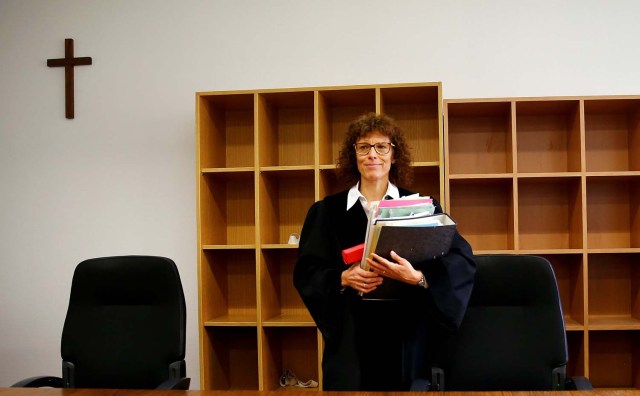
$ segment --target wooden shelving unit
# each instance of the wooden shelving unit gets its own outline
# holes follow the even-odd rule
[[[477,253],[528,253],[547,257],[553,265],[558,281],[566,324],[570,359],[569,375],[587,375],[595,387],[618,388],[640,388],[640,96],[619,97],[561,97],[445,100],[445,193],[447,209]]]
[[[367,112],[385,113],[395,118],[405,131],[413,150],[415,170],[414,190],[440,198],[444,189],[442,142],[442,103],[440,83],[332,87],[222,92],[201,92],[196,94],[198,260],[201,389],[232,390],[278,390],[280,375],[289,367],[302,379],[316,379],[322,386],[321,370],[322,338],[293,286],[292,274],[297,255],[297,245],[287,245],[289,234],[300,232],[307,211],[313,202],[348,187],[336,178],[335,167],[338,152],[349,123],[358,116]]]

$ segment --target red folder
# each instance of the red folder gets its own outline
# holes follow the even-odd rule
[[[365,244],[363,243],[344,250],[343,249],[342,254],[343,260],[346,265],[350,265],[356,262],[361,261],[364,251]]]

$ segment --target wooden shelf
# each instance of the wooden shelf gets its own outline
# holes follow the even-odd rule
[[[586,185],[588,206],[587,210],[588,222],[588,247],[596,249],[627,248],[640,248],[640,216],[638,215],[640,207],[640,176],[614,176],[606,177],[588,177]]]
[[[201,149],[198,153],[201,168],[254,167],[254,102],[252,94],[239,94],[219,95],[213,94],[199,96],[197,105],[198,137]]]
[[[312,318],[308,312],[304,313],[292,314],[285,314],[274,316],[262,322],[262,327],[316,327],[315,323]]]
[[[202,361],[209,369],[201,373],[202,383],[201,388],[217,390],[254,390],[258,388],[258,356],[257,329],[253,327],[207,327],[200,330],[203,347],[201,357]]]
[[[277,382],[285,369],[292,369],[300,379],[315,379],[322,385],[320,357],[324,346],[314,322],[293,285],[293,272],[298,252],[297,245],[288,245],[289,234],[300,232],[309,207],[317,200],[350,187],[337,179],[336,160],[349,123],[360,115],[370,112],[385,112],[396,119],[404,130],[414,154],[415,180],[412,190],[442,199],[443,187],[441,83],[410,84],[306,88],[225,92],[204,92],[196,94],[197,136],[198,248],[200,319],[201,385],[203,389],[236,390],[283,390]]]
[[[314,165],[314,93],[310,91],[297,91],[295,92],[275,92],[258,94],[258,124],[260,166],[279,166]]]
[[[612,388],[640,388],[640,332],[636,331],[592,331],[589,335],[589,364],[590,380],[595,387]]]
[[[252,173],[255,169],[252,167],[226,167],[222,168],[203,168],[201,171],[202,175],[206,175],[210,174],[215,175],[219,174],[221,175],[230,174],[226,177],[231,177],[232,174],[237,173]]]
[[[569,249],[582,248],[582,219],[581,178],[559,178],[557,179],[518,179],[518,203],[519,245],[520,249]]]
[[[200,272],[200,315],[203,321],[212,324],[226,322],[237,324],[256,324],[258,319],[257,311],[255,251],[243,249],[238,250],[234,249],[223,250],[202,250],[200,256],[201,263]]]
[[[590,317],[590,321],[589,328],[592,330],[640,330],[640,319],[629,316],[617,315],[608,315],[598,316],[592,314]]]
[[[308,171],[314,169],[313,165],[299,165],[297,166],[270,166],[260,167],[259,170],[261,172],[265,172],[285,174],[291,171]]]
[[[300,234],[307,210],[315,200],[314,189],[314,171],[292,171],[290,172],[261,172],[259,182],[260,230],[261,244],[276,244],[287,243],[290,233]]]
[[[317,347],[317,330],[311,327],[297,328],[283,328],[269,327],[262,330],[264,349],[262,366],[265,373],[265,382],[263,386],[264,390],[280,390],[279,379],[286,369],[292,369],[299,379],[305,381],[309,379],[318,380],[318,374],[320,370],[319,359],[320,353]]]
[[[450,100],[444,101],[445,127],[445,193],[448,209],[477,254],[490,253],[534,254],[546,257],[552,264],[557,279],[567,330],[570,375],[587,375],[596,387],[640,388],[640,211],[640,118],[640,97],[507,98]]]
[[[464,236],[474,249],[491,250],[510,250],[515,249],[513,181],[506,179],[490,179],[454,180],[450,179],[447,208],[449,213],[458,225],[459,232]]]
[[[565,323],[565,327],[567,331],[584,330],[584,325],[574,320],[572,317],[565,315],[564,317]]]
[[[543,172],[579,172],[581,168],[581,149],[579,100],[566,100],[558,101],[552,100],[550,101],[522,101],[516,102],[517,169],[518,173]]]
[[[256,319],[256,315],[250,314],[235,313],[231,313],[220,316],[208,319],[204,321],[204,326],[211,327],[255,327],[258,323]]]
[[[454,102],[447,102],[445,109],[445,143],[448,148],[445,155],[448,173],[453,175],[466,174],[500,174],[513,172],[513,160],[512,111],[510,102]]]
[[[349,187],[337,179],[335,163],[348,123],[365,112],[385,112],[404,128],[414,153],[414,190],[439,198],[477,254],[500,253],[536,254],[548,258],[555,271],[565,317],[569,355],[569,375],[587,375],[596,387],[640,388],[640,178],[640,97],[511,98],[442,100],[440,83],[426,83],[197,93],[196,97],[198,178],[198,247],[201,353],[201,382],[203,389],[276,390],[281,372],[290,367],[300,378],[321,380],[322,342],[313,321],[291,283],[298,245],[287,245],[289,234],[299,233],[311,203]]]
[[[588,254],[589,276],[589,320],[590,326],[597,326],[601,329],[607,329],[603,325],[609,324],[612,329],[617,329],[621,326],[635,325],[636,330],[640,328],[640,253],[613,253],[609,254]]]
[[[200,185],[199,193],[200,211],[200,236],[203,244],[210,245],[233,244],[242,245],[255,244],[255,192],[253,188],[253,172],[217,172],[203,174],[199,177]]]
[[[637,154],[640,150],[640,98],[622,99],[603,98],[585,101],[584,107],[585,119],[585,147],[587,163],[586,170],[590,172],[615,171],[640,171],[640,159]]]
[[[297,257],[297,250],[289,249],[271,249],[267,250],[263,249],[261,253],[261,294],[260,298],[262,306],[262,322],[277,323],[275,322],[286,323],[302,322],[307,323],[312,320],[293,284],[293,269],[295,265]]]

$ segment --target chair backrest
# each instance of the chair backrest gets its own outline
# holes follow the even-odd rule
[[[443,390],[551,390],[563,389],[565,378],[565,370],[568,358],[564,320],[555,276],[551,265],[545,258],[526,255],[477,255],[476,259],[477,269],[474,288],[464,320],[459,331],[441,344],[432,380],[434,387]]]
[[[185,376],[185,351],[186,309],[183,291],[177,267],[169,258],[144,256],[122,256],[91,259],[82,262],[76,267],[73,277],[69,305],[62,335],[61,350],[65,387],[90,388],[106,388],[153,389],[169,378]]]

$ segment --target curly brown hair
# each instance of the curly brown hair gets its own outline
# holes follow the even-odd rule
[[[411,165],[412,161],[410,150],[403,131],[390,116],[382,114],[377,114],[372,112],[363,115],[352,121],[348,128],[346,135],[337,160],[337,172],[340,179],[349,184],[353,184],[360,180],[360,174],[358,170],[356,155],[354,145],[361,137],[371,132],[375,131],[379,132],[388,137],[395,146],[393,149],[393,153],[395,161],[391,166],[389,177],[390,181],[395,184],[401,186],[410,186],[413,179],[413,170]]]

